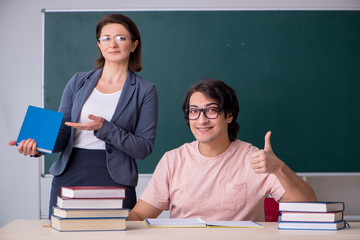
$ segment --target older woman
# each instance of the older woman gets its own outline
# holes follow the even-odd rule
[[[135,159],[143,159],[151,153],[154,145],[156,131],[158,106],[156,88],[154,84],[142,78],[135,73],[142,69],[141,58],[141,40],[139,32],[134,22],[126,16],[119,14],[111,14],[100,20],[96,28],[96,35],[100,56],[94,71],[76,73],[69,81],[63,93],[59,109],[64,115],[65,124],[61,127],[55,148],[55,152],[62,152],[50,167],[50,173],[54,175],[50,197],[49,216],[56,203],[56,199],[60,192],[61,186],[117,186],[126,188],[126,198],[124,202],[124,208],[132,208],[136,202],[136,194],[135,189],[138,179],[138,173]],[[37,156],[41,155],[36,151],[36,142],[31,139],[22,141],[18,146],[18,151],[25,155]],[[9,145],[15,145],[15,141],[11,141]]]

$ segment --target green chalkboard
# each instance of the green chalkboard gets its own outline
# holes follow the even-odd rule
[[[146,160],[138,161],[140,173],[152,173],[158,161],[165,152],[193,139],[191,132],[185,124],[181,110],[182,100],[187,88],[203,77],[210,77],[220,79],[232,86],[238,93],[240,108],[238,121],[242,126],[238,138],[263,148],[265,131],[272,130],[272,143],[275,153],[296,172],[360,172],[360,161],[358,153],[360,126],[360,11],[140,11],[122,12],[133,19],[139,27],[143,42],[143,61],[144,69],[138,74],[157,85],[159,97],[159,118],[156,144],[153,152]],[[98,55],[94,28],[101,17],[112,12],[44,12],[44,104],[46,108],[57,110],[64,86],[75,72],[91,70]],[[46,172],[52,160],[51,156],[46,158]]]

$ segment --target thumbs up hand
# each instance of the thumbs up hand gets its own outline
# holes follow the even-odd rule
[[[264,149],[255,152],[250,155],[251,165],[252,169],[257,173],[275,173],[280,169],[282,161],[275,155],[272,149],[270,140],[271,132],[272,131],[268,131],[265,136],[265,140]]]

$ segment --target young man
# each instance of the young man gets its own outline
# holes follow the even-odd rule
[[[236,121],[239,110],[237,98],[234,90],[221,81],[210,79],[204,79],[188,90],[183,103],[183,110],[185,114],[185,119],[196,140],[164,154],[146,188],[136,205],[130,213],[128,220],[142,220],[146,218],[156,218],[164,210],[171,208],[170,218],[191,218],[200,217],[206,220],[243,220],[264,221],[264,199],[270,193],[277,201],[316,201],[316,197],[312,188],[300,178],[282,161],[273,153],[270,142],[271,132],[266,133],[264,150],[260,150],[248,143],[235,139],[240,128]]]

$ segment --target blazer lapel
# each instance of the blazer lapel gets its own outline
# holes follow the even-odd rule
[[[131,71],[129,71],[128,75],[123,88],[121,95],[114,113],[112,119],[111,117],[111,122],[115,122],[116,120],[121,114],[129,103],[131,99],[136,88],[136,75]]]

